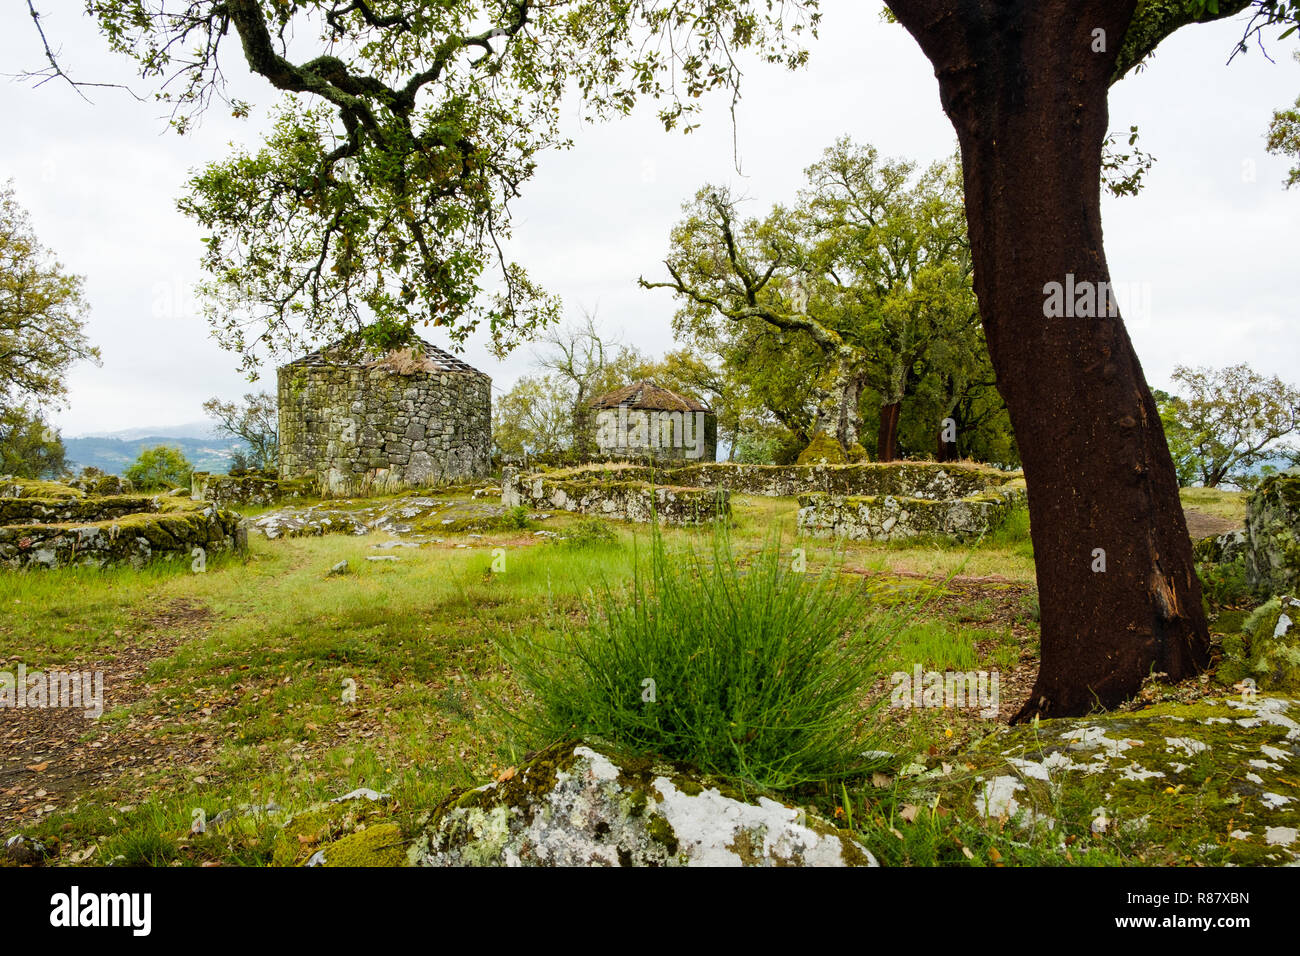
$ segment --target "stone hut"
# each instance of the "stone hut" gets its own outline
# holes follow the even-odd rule
[[[435,485],[488,474],[490,463],[491,409],[490,378],[447,352],[416,338],[400,349],[368,352],[337,343],[278,369],[279,441],[279,478],[314,477],[323,496],[345,497]]]
[[[711,462],[716,459],[717,433],[716,415],[706,404],[680,395],[649,380],[635,383],[601,396],[591,402],[596,451],[600,458],[647,458]]]

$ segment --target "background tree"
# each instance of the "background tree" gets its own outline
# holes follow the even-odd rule
[[[1210,489],[1226,482],[1241,485],[1257,465],[1296,450],[1280,442],[1300,430],[1300,389],[1289,386],[1276,377],[1265,378],[1243,363],[1222,369],[1176,366],[1172,379],[1179,387],[1180,395],[1166,396],[1161,406],[1162,419],[1171,425],[1170,447],[1181,482],[1185,477]]]
[[[275,468],[278,462],[278,400],[267,392],[245,394],[241,402],[224,402],[215,397],[202,404],[205,414],[216,421],[216,429],[219,433],[242,440],[246,445],[248,466],[259,470]]]
[[[194,468],[180,449],[168,446],[155,446],[143,450],[134,463],[127,467],[123,474],[139,491],[152,491],[187,486]]]
[[[938,163],[918,174],[914,163],[881,159],[875,149],[840,139],[806,173],[809,184],[792,210],[776,207],[765,220],[740,218],[738,201],[719,186],[703,188],[672,235],[667,282],[640,281],[645,288],[671,288],[683,303],[674,321],[678,333],[692,340],[765,336],[778,347],[746,355],[772,357],[795,374],[811,423],[797,429],[834,434],[846,451],[860,446],[862,397],[868,388],[879,398],[877,457],[888,461],[897,456],[897,431],[902,402],[930,366],[932,346],[945,340],[969,339],[978,348],[978,312],[971,286],[959,187],[954,168]],[[789,346],[797,343],[800,353],[791,356]],[[816,369],[797,359],[810,358]]]
[[[99,353],[84,336],[85,303],[82,293],[82,277],[68,274],[36,237],[27,212],[17,203],[11,182],[0,189],[0,405],[11,407],[30,398],[58,404],[66,394],[66,373],[76,360],[99,362]]]
[[[66,452],[60,436],[41,416],[23,405],[0,409],[0,473],[30,479],[57,478],[67,470]]]
[[[1300,98],[1297,98],[1295,106],[1290,109],[1275,111],[1268,131],[1267,150],[1275,155],[1288,156],[1294,160],[1295,164],[1290,170],[1285,185],[1287,189],[1300,183]],[[1296,52],[1295,59],[1300,63],[1300,52]]]
[[[573,411],[572,396],[564,381],[554,374],[521,377],[506,394],[493,402],[493,442],[495,454],[516,457],[561,453],[573,448]]]
[[[223,102],[237,117],[249,114],[251,104],[229,98],[224,81],[235,57],[278,92],[274,128],[261,147],[210,164],[191,180],[179,207],[205,230],[208,311],[220,344],[241,353],[251,372],[265,351],[294,350],[380,318],[411,326],[432,321],[458,342],[483,323],[500,351],[512,347],[558,315],[558,307],[501,248],[510,231],[510,205],[533,175],[542,152],[569,143],[560,130],[560,105],[567,90],[576,90],[590,119],[625,113],[646,96],[659,102],[665,127],[685,126],[702,93],[738,85],[737,52],[748,47],[769,61],[799,67],[807,55],[794,41],[818,22],[814,6],[793,1],[689,0],[668,5],[649,0],[450,0],[412,5],[354,0],[91,0],[87,6],[111,47],[135,59],[141,74],[173,108],[173,122],[181,133],[213,102]],[[43,75],[73,79],[52,53],[33,0],[28,0],[50,62]],[[491,273],[490,296],[480,294],[485,273]]]
[[[1016,717],[1074,715],[1114,705],[1133,695],[1152,671],[1178,681],[1206,667],[1210,644],[1175,472],[1155,404],[1119,314],[1047,319],[1043,298],[1049,284],[1073,278],[1077,288],[1111,287],[1101,236],[1102,148],[1107,138],[1109,88],[1151,54],[1162,40],[1186,24],[1232,15],[1253,5],[1243,0],[1047,0],[1014,6],[962,0],[886,0],[935,68],[942,103],[959,136],[976,291],[990,354],[1015,432],[1027,479],[1041,612],[1041,668],[1029,700]],[[1297,1],[1259,2],[1247,35],[1300,10]],[[1099,551],[1105,557],[1105,572],[1096,571]]]

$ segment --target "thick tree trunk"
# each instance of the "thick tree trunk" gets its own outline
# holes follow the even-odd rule
[[[881,406],[880,417],[877,439],[877,459],[881,462],[889,462],[897,459],[897,431],[901,407],[901,402],[893,402]]]
[[[989,351],[1021,452],[1028,488],[1041,611],[1041,665],[1037,682],[1017,718],[1084,714],[1096,707],[1112,707],[1133,695],[1151,671],[1180,680],[1205,668],[1209,642],[1176,476],[1154,402],[1120,316],[1106,313],[1104,295],[1099,316],[1046,317],[1046,284],[1109,283],[1100,223],[1100,154],[1108,123],[1107,92],[1115,59],[1138,0],[1037,0],[1033,3],[986,0],[891,0],[891,7],[934,64],[943,104],[960,137],[975,280]],[[1095,51],[1097,30],[1105,31],[1107,52]]]
[[[957,441],[949,441],[945,439],[946,428],[941,425],[936,434],[937,448],[936,457],[939,462],[946,462],[957,461],[960,457]]]

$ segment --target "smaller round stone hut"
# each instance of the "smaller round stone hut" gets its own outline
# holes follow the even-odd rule
[[[600,458],[646,458],[711,462],[716,459],[717,433],[716,415],[707,404],[680,395],[649,380],[644,380],[606,394],[591,402],[596,451]]]
[[[314,477],[323,496],[346,497],[431,486],[486,475],[490,468],[491,413],[490,378],[448,353],[415,337],[400,348],[378,352],[336,343],[278,369],[279,436],[279,472],[282,479]]]

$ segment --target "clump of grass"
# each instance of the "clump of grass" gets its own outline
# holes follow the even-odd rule
[[[500,526],[505,530],[527,530],[533,527],[530,510],[526,506],[518,505],[507,510],[501,515]]]
[[[617,542],[618,538],[617,534],[607,521],[594,516],[584,516],[567,529],[564,537],[554,540],[558,544],[570,547],[588,547],[610,545]]]
[[[584,624],[540,632],[531,639],[502,642],[502,651],[534,702],[533,710],[517,719],[535,744],[578,737],[605,742],[630,755],[653,755],[693,765],[706,772],[773,791],[850,776],[870,770],[868,720],[878,703],[865,704],[880,654],[879,626],[868,622],[869,603],[832,568],[817,575],[794,571],[775,536],[741,565],[734,556],[724,526],[716,525],[711,550],[669,553],[655,527],[648,561],[635,563],[629,588],[598,592]]]

